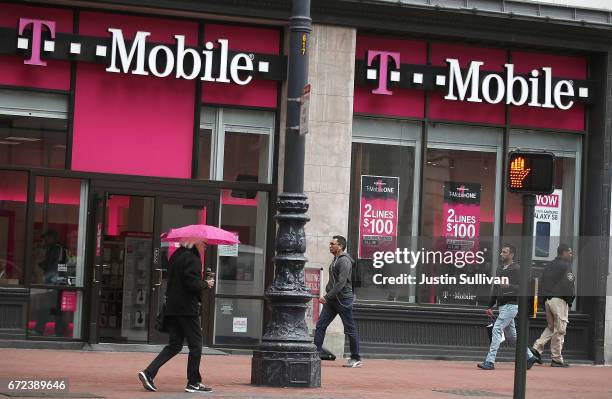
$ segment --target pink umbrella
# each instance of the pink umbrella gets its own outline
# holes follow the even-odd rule
[[[190,225],[178,228],[174,228],[167,232],[161,235],[162,241],[176,242],[183,241],[203,241],[210,245],[230,245],[239,243],[238,237],[235,233],[224,230],[217,227],[203,224],[198,224],[194,225]]]

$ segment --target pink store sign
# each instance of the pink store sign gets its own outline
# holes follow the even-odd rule
[[[397,246],[398,203],[399,177],[394,177],[362,175],[361,179],[359,243],[358,254],[358,259],[372,259],[375,251],[395,251]]]
[[[74,291],[62,291],[61,298],[61,311],[64,312],[74,312],[76,311],[77,299],[77,293]]]
[[[481,187],[479,183],[445,182],[444,186],[443,221],[444,225],[442,230],[446,240],[446,246],[445,250],[458,250],[462,251],[477,250],[478,246],[480,221],[480,196]]]
[[[456,43],[432,42],[359,34],[356,41],[355,72],[354,113],[359,114],[424,118],[426,110],[430,119],[445,121],[480,122],[525,128],[529,127],[584,131],[586,107],[594,102],[598,86],[596,81],[588,79],[588,59],[583,56],[571,56],[537,52],[512,51],[504,48],[480,47]],[[425,104],[425,95],[429,101]]]

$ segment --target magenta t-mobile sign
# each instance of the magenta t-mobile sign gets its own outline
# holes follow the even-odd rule
[[[185,36],[176,34],[172,45],[149,43],[150,32],[137,31],[133,37],[124,37],[122,29],[108,28],[110,38],[96,38],[73,35],[56,35],[56,21],[21,18],[19,22],[17,48],[23,51],[29,50],[29,56],[23,63],[30,65],[44,66],[48,65],[40,56],[55,54],[54,58],[107,62],[106,71],[112,73],[126,73],[138,75],[152,75],[158,77],[171,77],[190,80],[197,79],[209,82],[232,83],[247,86],[257,74],[265,79],[272,69],[279,70],[277,65],[271,65],[276,56],[258,56],[252,53],[238,52],[230,52],[228,39],[218,39],[215,43],[208,41],[201,47],[187,47]],[[61,51],[55,43],[60,40],[64,41],[62,48],[66,54],[56,54]],[[48,31],[48,35],[43,32]]]
[[[56,38],[55,27],[56,25],[54,21],[39,20],[22,18],[19,21],[19,27],[18,31],[19,35],[23,35],[26,28],[31,24],[32,34],[32,45],[30,58],[24,61],[25,64],[34,65],[45,66],[48,64],[40,58],[41,54],[41,48],[42,32],[43,28],[48,30],[52,39]],[[27,48],[28,45],[27,38],[19,37],[17,46],[22,49]],[[50,42],[45,42],[46,49],[50,47],[46,43]]]
[[[395,82],[398,86],[425,89],[428,81],[433,88],[447,91],[444,99],[449,100],[496,104],[503,102],[508,105],[548,108],[569,109],[573,106],[576,98],[589,98],[589,89],[586,83],[567,79],[554,79],[552,68],[546,67],[531,70],[527,76],[516,74],[514,65],[510,63],[504,64],[504,73],[485,72],[480,69],[485,62],[471,61],[467,69],[461,69],[458,59],[446,58],[446,67],[443,71],[439,67],[417,66],[406,65],[403,72],[399,52],[367,50],[366,80],[376,82],[377,87],[370,92],[374,94],[393,95],[389,82]]]

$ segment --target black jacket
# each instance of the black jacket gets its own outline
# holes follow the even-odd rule
[[[351,274],[354,261],[348,254],[343,253],[337,257],[335,257],[329,267],[329,279],[325,289],[327,293],[324,297],[328,300],[333,299],[339,299],[352,298],[353,294],[351,278]]]
[[[198,316],[199,314],[201,293],[207,286],[206,282],[202,281],[201,277],[202,263],[196,248],[188,249],[180,246],[172,255],[169,262],[166,308],[166,315],[173,316]]]
[[[541,295],[547,300],[556,297],[563,299],[571,306],[573,302],[575,293],[575,277],[572,271],[570,262],[557,257],[546,266],[542,275],[541,290]]]
[[[498,307],[507,304],[518,304],[519,287],[520,279],[520,265],[517,263],[512,263],[504,269],[503,265],[498,265],[496,276],[501,277],[508,277],[509,281],[509,287],[503,288],[499,285],[494,285],[492,293],[489,303],[489,307],[493,307],[497,301]]]

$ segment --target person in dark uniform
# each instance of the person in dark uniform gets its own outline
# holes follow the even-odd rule
[[[146,369],[138,373],[139,378],[144,388],[150,391],[158,391],[153,381],[159,369],[168,361],[182,350],[185,338],[189,348],[187,368],[187,384],[185,391],[190,393],[201,392],[212,392],[212,388],[203,384],[199,370],[202,352],[203,337],[199,319],[201,294],[204,289],[208,289],[214,287],[214,279],[202,280],[202,261],[200,255],[204,250],[206,244],[201,241],[198,242],[182,242],[180,247],[172,255],[169,262],[167,296],[166,303],[166,315],[169,327],[169,343],[151,363]]]
[[[533,345],[531,351],[537,359],[538,363],[542,365],[541,354],[546,344],[550,341],[551,359],[551,367],[569,367],[569,363],[565,362],[561,354],[567,327],[569,309],[574,301],[575,283],[575,276],[572,272],[571,266],[573,255],[572,249],[567,244],[560,244],[557,250],[557,256],[545,269],[542,276],[541,291],[545,299],[545,306],[547,325],[540,337]]]

